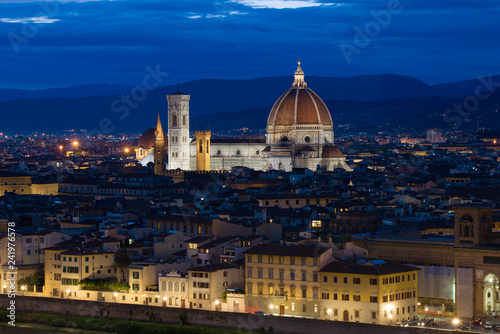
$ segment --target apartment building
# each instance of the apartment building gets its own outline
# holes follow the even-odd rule
[[[333,260],[331,249],[311,246],[287,246],[262,244],[245,251],[246,285],[246,311],[251,312],[260,311],[277,315],[298,316],[303,317],[318,318],[320,313],[320,270],[322,266]]]
[[[188,275],[184,273],[174,270],[173,270],[168,273],[159,275],[159,295],[162,302],[162,306],[167,307],[173,307],[186,308],[189,304],[189,282]]]
[[[190,295],[189,302],[189,308],[196,308],[208,310],[221,310],[221,304],[224,300],[224,295],[229,286],[240,285],[244,285],[244,275],[241,269],[235,267],[229,264],[212,264],[193,268],[188,270],[189,274],[189,291]]]
[[[418,314],[418,268],[396,263],[390,263],[380,260],[368,260],[361,259],[348,261],[336,261],[327,265],[320,270],[321,290],[321,319],[383,324],[393,324],[400,321],[413,319]]]

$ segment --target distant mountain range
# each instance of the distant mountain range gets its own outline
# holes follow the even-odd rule
[[[465,96],[476,94],[476,87],[481,92],[486,90],[478,80],[472,80],[431,86],[415,78],[390,74],[339,78],[306,76],[307,84],[327,103],[336,126],[349,124],[349,128],[374,130],[398,127],[408,128],[451,127],[454,113],[445,112],[455,104],[462,104]],[[28,91],[24,90],[0,89],[0,132],[12,133],[53,132],[70,129],[102,130],[116,132],[141,132],[154,125],[157,110],[161,110],[161,116],[166,124],[166,95],[177,91],[176,85],[161,87],[147,92],[145,100],[127,105],[122,99],[121,94],[129,95],[136,90],[132,86],[108,84],[74,86],[63,88]],[[244,127],[255,129],[265,128],[269,110],[281,94],[291,86],[293,78],[287,76],[240,80],[205,79],[182,83],[180,91],[190,95],[191,129],[204,128],[219,132],[225,132]],[[500,95],[496,92],[487,99],[481,102],[478,108],[465,117],[461,114],[460,127],[471,126],[479,119],[490,127],[499,128],[500,118],[497,113]],[[495,76],[492,82],[500,82],[500,76]]]

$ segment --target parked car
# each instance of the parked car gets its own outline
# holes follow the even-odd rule
[[[409,322],[410,327],[411,326],[419,326],[420,324],[420,320],[416,319],[412,320]]]
[[[407,327],[409,326],[409,322],[407,320],[403,320],[400,324],[401,327]]]
[[[500,324],[494,324],[492,329],[494,330],[492,331],[499,332],[500,332]]]
[[[255,311],[254,314],[259,315],[267,315],[267,313],[260,311]]]
[[[472,321],[472,325],[479,325],[484,322],[484,320],[479,318],[477,319],[476,319]]]
[[[465,325],[462,325],[458,327],[457,330],[458,331],[470,331],[470,330],[469,326]]]
[[[491,322],[486,321],[486,322],[483,323],[484,329],[488,330],[491,329],[492,329],[493,325]]]

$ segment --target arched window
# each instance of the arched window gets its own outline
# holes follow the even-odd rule
[[[469,227],[468,225],[465,225],[464,228],[463,236],[465,237],[469,237],[470,236],[470,232]]]
[[[173,290],[173,283],[174,282],[170,281],[168,283],[168,290],[171,291]]]
[[[182,283],[181,286],[181,292],[185,292],[185,283]]]
[[[186,125],[186,115],[183,115],[183,125]]]
[[[177,281],[175,284],[175,291],[178,292],[179,290],[179,284]]]
[[[162,281],[162,291],[165,291],[166,289],[166,282],[164,281]]]
[[[203,153],[203,145],[201,140],[200,139],[199,146],[199,153]]]
[[[177,115],[174,113],[172,116],[172,124],[173,126],[177,126]]]

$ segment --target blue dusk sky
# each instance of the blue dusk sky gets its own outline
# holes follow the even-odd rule
[[[0,87],[30,89],[99,83],[139,84],[147,72],[146,67],[158,68],[171,74],[163,84],[174,84],[178,76],[181,82],[206,78],[239,79],[273,76],[292,75],[299,57],[306,75],[345,77],[368,74],[393,73],[415,77],[429,84],[471,79],[492,74],[500,74],[500,0],[349,0],[338,2],[319,0],[136,0],[110,1],[88,0],[63,1],[0,0]]]

